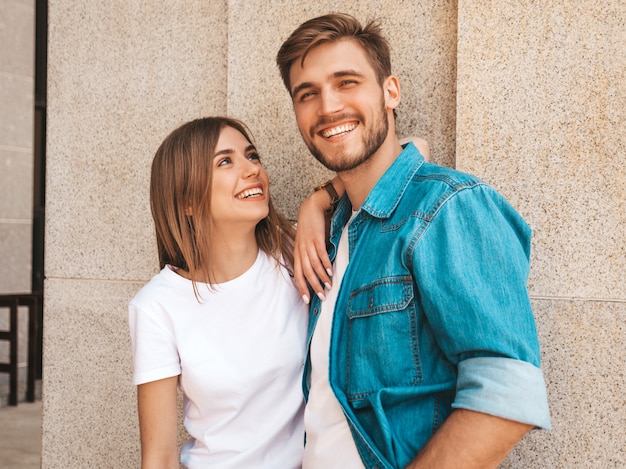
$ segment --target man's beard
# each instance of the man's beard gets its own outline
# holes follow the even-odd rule
[[[348,171],[357,167],[371,158],[381,146],[387,137],[389,126],[385,110],[384,103],[381,112],[378,113],[377,120],[374,125],[364,137],[363,148],[362,152],[353,156],[348,159],[341,157],[326,157],[318,147],[311,141],[305,141],[308,148],[315,158],[328,169],[337,172]],[[358,122],[364,122],[360,118]],[[346,117],[342,116],[340,120]]]

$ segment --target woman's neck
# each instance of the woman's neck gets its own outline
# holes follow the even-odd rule
[[[216,228],[212,234],[211,262],[210,266],[214,283],[222,283],[231,280],[243,274],[253,265],[257,258],[258,254],[258,246],[255,234],[255,230],[235,231],[230,230],[227,233]]]
[[[223,283],[238,277],[247,271],[254,263],[258,256],[258,246],[254,230],[247,233],[239,232],[231,233],[225,233],[219,230],[215,230],[212,234],[211,239],[212,243],[211,250],[210,271],[211,269],[211,283]],[[189,271],[178,268],[175,270],[178,274],[187,279],[192,280]],[[204,282],[206,280],[200,279],[196,279],[196,281]]]
[[[213,243],[212,254],[211,269],[213,276],[214,283],[223,283],[238,277],[244,273],[253,265],[257,258],[258,254],[258,246],[255,238],[253,236],[252,240],[222,239],[223,242],[217,242]]]

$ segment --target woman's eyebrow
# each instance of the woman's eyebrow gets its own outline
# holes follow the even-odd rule
[[[218,151],[214,154],[214,158],[223,155],[229,155],[234,153],[234,149],[229,148]],[[250,144],[250,145],[246,147],[245,152],[254,151],[256,151],[256,147],[254,145]]]
[[[232,149],[224,149],[219,151],[214,154],[214,158],[223,155],[228,155],[233,153],[235,151]]]

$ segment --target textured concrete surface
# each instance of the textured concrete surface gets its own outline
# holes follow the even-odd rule
[[[542,364],[547,384],[553,428],[549,432],[535,431],[526,436],[502,466],[510,469],[523,468],[626,468],[626,395],[624,388],[626,377],[624,362],[626,355],[626,305],[622,302],[610,302],[555,299],[533,300],[542,351]]]
[[[127,320],[127,303],[139,286],[129,282],[80,281],[55,279],[47,282],[45,295],[46,321],[44,328],[44,387],[42,467],[53,468],[61,467],[86,468],[139,467],[138,443],[139,439],[136,410],[135,389],[131,382],[132,368]]]
[[[458,99],[458,144],[457,167],[483,177],[501,190],[524,215],[534,231],[533,265],[530,287],[532,295],[626,300],[623,282],[626,272],[626,175],[625,157],[626,87],[623,82],[626,59],[626,9],[620,1],[603,2],[587,0],[572,5],[568,2],[551,2],[547,12],[545,2],[459,2]]]
[[[52,1],[49,5],[48,98],[47,167],[46,236],[51,240],[46,247],[46,276],[52,278],[145,279],[155,270],[156,258],[148,200],[149,169],[155,150],[168,133],[183,122],[201,115],[226,113],[227,22],[224,16],[226,2],[171,1],[166,4],[146,2],[127,2],[119,0],[108,4],[106,8],[95,8],[91,2]]]

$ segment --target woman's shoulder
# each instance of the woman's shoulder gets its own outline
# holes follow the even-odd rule
[[[186,297],[189,291],[193,292],[193,287],[190,281],[177,274],[174,267],[167,265],[152,277],[135,295],[130,302],[131,305],[135,305],[139,307],[160,302],[165,299],[173,297],[179,299]]]

